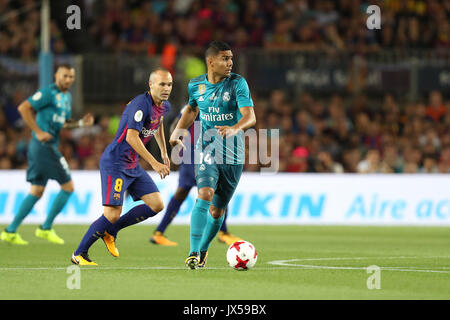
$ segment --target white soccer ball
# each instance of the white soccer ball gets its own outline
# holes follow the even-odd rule
[[[253,268],[256,263],[257,259],[257,252],[255,247],[250,242],[241,240],[243,241],[238,241],[234,243],[228,248],[227,253],[227,259],[229,266],[236,270],[247,270]]]

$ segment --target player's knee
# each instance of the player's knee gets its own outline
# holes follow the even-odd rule
[[[198,197],[206,201],[212,201],[214,194],[214,192],[212,188],[201,188],[198,192]]]
[[[32,186],[30,192],[30,194],[38,198],[41,198],[44,192],[45,188],[46,187],[38,186]]]
[[[215,208],[217,207],[212,206],[210,212],[211,216],[215,219],[218,219],[225,213],[225,209]]]
[[[157,213],[161,212],[164,208],[164,203],[161,201],[156,201],[149,205],[150,208],[156,213]]]
[[[114,223],[120,218],[121,211],[121,207],[109,206],[105,206],[104,209],[104,215],[107,219],[109,222]]]
[[[107,220],[113,224],[119,220],[120,216],[120,214],[109,213],[108,215],[108,213],[104,213],[104,215],[107,219]]]
[[[74,188],[73,186],[71,187],[62,188],[62,190],[68,193],[72,193],[74,192]]]
[[[65,192],[72,193],[74,192],[74,185],[72,181],[69,181],[68,183],[61,185],[61,189],[65,191]]]
[[[174,196],[175,199],[181,202],[183,202],[186,198],[189,193],[190,190],[187,190],[182,188],[178,188],[175,193]]]

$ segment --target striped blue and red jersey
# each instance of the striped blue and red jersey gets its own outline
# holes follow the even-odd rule
[[[101,161],[111,167],[122,169],[133,169],[137,167],[139,163],[139,156],[135,150],[126,142],[127,129],[134,129],[140,132],[139,137],[145,146],[157,131],[163,121],[164,117],[170,110],[170,103],[164,100],[160,107],[155,105],[149,92],[147,92],[136,97],[128,103],[122,115],[116,135],[114,139],[106,148],[102,156]]]

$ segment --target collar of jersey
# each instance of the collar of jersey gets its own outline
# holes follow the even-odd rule
[[[147,92],[146,90],[146,93],[145,93],[149,100],[150,100],[151,104],[152,107],[156,107],[158,109],[164,109],[165,107],[166,100],[165,102],[164,100],[161,104],[161,106],[158,106],[155,104],[151,95],[148,90]]]
[[[207,73],[205,74],[204,75],[204,81],[208,84],[212,86],[216,86],[222,83],[228,79],[231,75],[230,73],[230,76],[226,77],[221,81],[215,84],[213,84],[210,82],[209,81],[207,77]]]

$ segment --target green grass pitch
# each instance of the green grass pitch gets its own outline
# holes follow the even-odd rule
[[[100,267],[80,267],[80,289],[69,289],[67,284],[73,274],[68,272],[71,253],[77,246],[88,225],[55,225],[55,231],[67,241],[65,245],[51,244],[34,236],[35,225],[22,225],[19,230],[24,239],[31,243],[27,246],[12,246],[0,241],[0,299],[90,299],[213,300],[314,299],[450,299],[450,227],[379,227],[337,226],[230,226],[230,231],[253,243],[258,251],[258,261],[254,269],[241,272],[233,270],[227,266],[225,257],[227,246],[214,240],[210,248],[207,269],[189,270],[185,268],[184,261],[188,252],[189,226],[171,225],[167,231],[168,237],[180,244],[176,247],[160,247],[148,242],[155,225],[132,226],[120,232],[117,243],[120,253],[120,258],[113,258],[106,250],[102,241],[97,241],[90,250],[90,256]],[[379,273],[368,273],[366,268],[372,265],[380,267]],[[373,280],[377,275],[379,288],[368,289],[368,284],[378,284]]]

